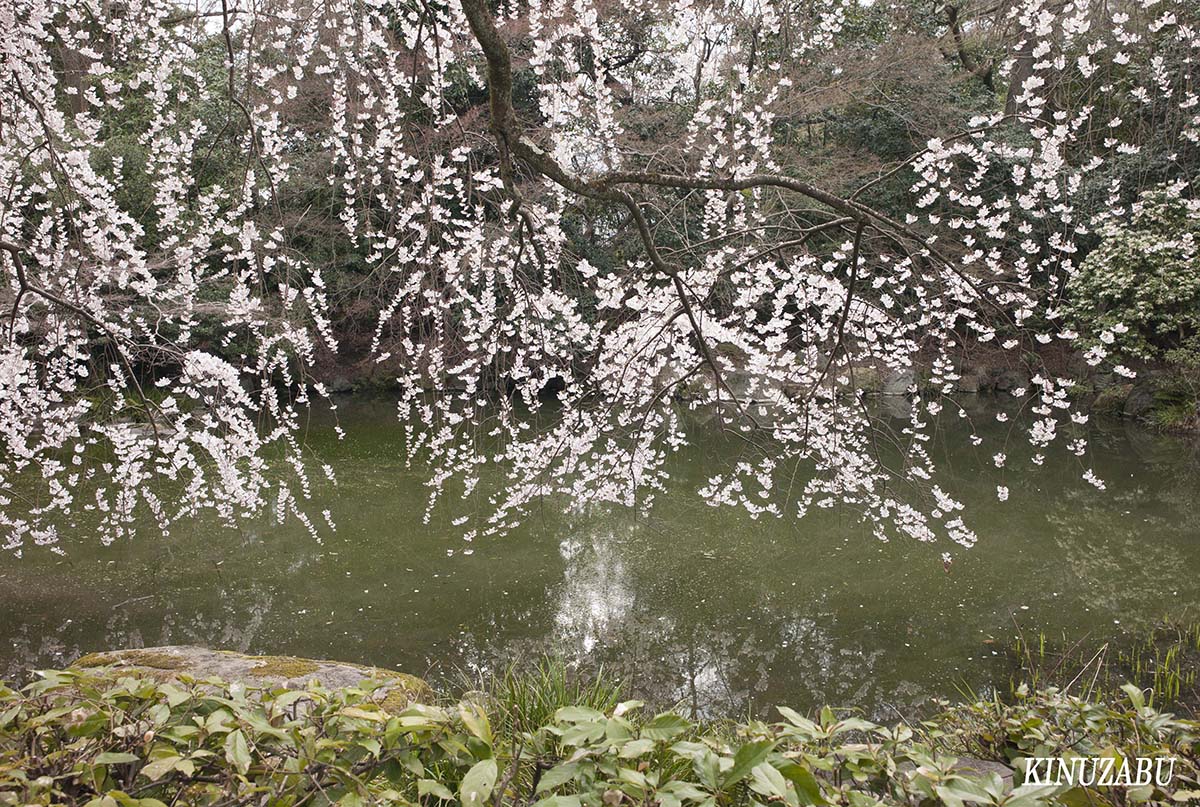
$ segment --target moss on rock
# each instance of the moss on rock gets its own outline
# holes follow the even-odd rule
[[[427,702],[434,698],[434,691],[422,678],[405,673],[389,672],[388,677],[393,682],[383,702],[384,708],[390,711],[399,711],[413,701],[423,701]]]
[[[378,702],[379,707],[385,712],[394,714],[400,712],[415,700],[420,700],[423,693],[411,691],[404,684],[389,688],[384,698]]]
[[[131,650],[89,653],[76,660],[72,666],[80,668],[91,668],[111,666],[133,666],[159,670],[180,670],[187,666],[186,660],[178,655],[163,651],[135,649]]]
[[[1125,403],[1133,388],[1133,384],[1116,384],[1102,389],[1092,403],[1091,410],[1098,414],[1119,416],[1124,412]]]
[[[93,668],[107,666],[114,663],[111,659],[114,654],[102,652],[86,654],[75,660],[71,666],[78,668]]]
[[[377,687],[375,697],[381,708],[396,713],[415,700],[430,700],[434,692],[422,678],[392,670],[347,662],[322,660],[291,656],[251,655],[231,651],[189,646],[165,646],[154,648],[91,653],[77,660],[72,666],[78,669],[96,669],[99,675],[135,674],[161,681],[174,678],[208,680],[241,681],[252,687],[304,687],[316,680],[331,688],[355,686],[364,680],[373,681]]]
[[[261,662],[250,669],[247,674],[256,677],[276,677],[288,679],[302,677],[315,673],[320,669],[320,665],[313,660],[287,656],[261,656],[252,658]]]

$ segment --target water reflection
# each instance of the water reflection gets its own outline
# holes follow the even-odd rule
[[[399,430],[376,412],[344,406],[340,417],[351,439],[337,444],[315,432],[310,442],[341,470],[338,489],[317,489],[315,506],[338,513],[339,531],[318,545],[298,525],[253,524],[238,533],[200,522],[157,542],[147,538],[103,549],[84,540],[64,559],[48,555],[0,560],[0,674],[12,681],[29,668],[61,665],[92,649],[187,642],[244,651],[335,658],[404,669],[439,681],[556,652],[580,667],[602,666],[623,678],[637,696],[710,714],[764,713],[771,703],[856,705],[875,717],[891,719],[934,696],[954,697],[960,687],[1007,686],[1009,665],[996,650],[1018,623],[1029,629],[1106,637],[1168,613],[1183,614],[1200,606],[1200,490],[1194,455],[1179,442],[1119,427],[1093,431],[1093,464],[1110,488],[1099,494],[1078,480],[1082,468],[1064,462],[1012,479],[953,436],[930,447],[949,476],[945,484],[967,505],[982,540],[945,571],[938,546],[874,542],[852,513],[828,509],[798,523],[751,520],[733,511],[709,509],[692,494],[725,449],[711,444],[680,454],[671,470],[675,486],[645,519],[599,508],[581,517],[547,510],[518,532],[448,558],[447,550],[462,547],[449,525],[422,526],[409,516],[422,506],[421,478],[404,468],[395,449]],[[997,503],[994,487],[1002,480],[1013,488],[1011,503]],[[971,418],[987,421],[987,409],[975,409]]]
[[[572,524],[573,537],[560,540],[561,579],[547,594],[554,629],[546,633],[538,626],[544,612],[538,607],[517,611],[504,610],[505,618],[459,634],[456,651],[470,669],[485,671],[541,653],[552,652],[578,667],[602,667],[627,682],[628,690],[661,706],[678,705],[698,715],[724,715],[764,709],[775,703],[860,705],[875,717],[894,717],[895,710],[908,711],[928,696],[927,679],[891,678],[889,650],[894,630],[861,619],[859,609],[845,609],[829,592],[797,586],[797,581],[750,591],[742,574],[731,574],[725,586],[694,585],[695,580],[672,577],[672,565],[707,568],[720,577],[724,570],[715,552],[699,551],[686,561],[667,556],[680,545],[661,545],[644,555],[645,545],[632,523],[619,533],[610,528],[611,519]],[[922,622],[916,619],[906,626],[900,648],[920,660]],[[527,635],[515,640],[502,628],[520,624]],[[852,614],[843,620],[838,610]]]
[[[621,540],[611,531],[603,531],[599,534],[589,534],[581,531],[581,536],[563,538],[558,547],[564,563],[563,581],[559,588],[555,613],[558,642],[564,646],[575,647],[584,654],[591,653],[600,642],[609,643],[625,626],[635,605],[634,589],[621,552]]]

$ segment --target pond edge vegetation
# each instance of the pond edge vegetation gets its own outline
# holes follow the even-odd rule
[[[1035,691],[1019,685],[1010,698],[937,705],[940,711],[929,719],[884,726],[827,706],[808,717],[779,706],[776,720],[696,721],[673,709],[655,715],[603,677],[579,680],[560,666],[545,662],[532,671],[502,673],[451,699],[426,692],[424,702],[399,703],[377,678],[331,689],[314,680],[299,688],[202,678],[176,671],[170,678],[135,669],[102,666],[39,672],[37,680],[20,690],[0,685],[0,805],[87,805],[93,807],[188,805],[419,805],[426,807],[801,807],[805,805],[1057,805],[1194,804],[1200,802],[1199,724],[1156,709],[1152,696],[1132,685],[1096,698],[1083,698],[1053,687]],[[1146,757],[1174,759],[1170,784],[1112,788],[1021,784],[1028,759],[1045,757],[1129,759]]]

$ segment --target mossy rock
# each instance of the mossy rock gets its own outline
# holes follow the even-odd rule
[[[1097,414],[1119,416],[1123,414],[1126,400],[1129,396],[1133,388],[1133,384],[1116,384],[1104,388],[1098,394],[1092,403],[1091,410]]]
[[[251,687],[275,684],[288,688],[302,688],[314,681],[319,681],[328,688],[355,686],[365,680],[384,682],[375,692],[385,710],[398,711],[412,701],[429,699],[434,695],[427,683],[418,677],[391,670],[352,663],[287,656],[259,656],[192,646],[164,646],[159,647],[91,653],[77,660],[71,667],[92,670],[128,670],[161,680],[186,676],[195,679],[217,678],[230,683],[239,682]]]
[[[883,373],[875,366],[856,366],[851,373],[847,373],[851,378],[855,389],[861,390],[867,393],[876,394],[880,392],[883,386]]]
[[[1096,393],[1096,389],[1094,385],[1090,383],[1077,381],[1071,383],[1066,389],[1066,393],[1068,397],[1075,400],[1084,399]]]
[[[83,668],[91,668],[111,666],[132,666],[143,667],[162,671],[182,669],[187,666],[186,660],[180,655],[149,649],[133,649],[115,652],[100,652],[88,654],[77,659],[72,666]]]
[[[275,678],[292,679],[311,675],[319,671],[321,665],[314,660],[287,656],[260,657],[262,662],[250,669],[249,675],[260,678]]]

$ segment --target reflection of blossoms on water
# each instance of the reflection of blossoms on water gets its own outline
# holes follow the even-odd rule
[[[564,562],[564,578],[558,592],[555,619],[559,641],[576,647],[585,653],[590,653],[599,642],[612,638],[621,631],[635,604],[635,594],[628,574],[618,538],[610,532],[603,535],[588,535],[565,538],[558,546]]]
[[[9,654],[0,666],[0,681],[22,683],[30,676],[27,660],[37,659],[40,666],[60,666],[83,654],[80,648],[70,637],[73,620],[46,629],[23,626],[13,635],[8,638]],[[40,660],[47,660],[48,664]]]
[[[874,668],[884,652],[836,640],[837,616],[819,601],[795,601],[758,607],[721,626],[709,624],[698,626],[685,618],[663,580],[654,578],[666,568],[642,568],[630,545],[632,533],[619,538],[612,529],[594,530],[578,524],[570,536],[558,544],[563,563],[562,582],[554,591],[554,649],[577,667],[603,667],[617,675],[641,696],[663,706],[680,704],[697,714],[728,714],[768,700],[774,682],[782,675],[807,691],[806,700],[854,703],[870,700]]]
[[[879,696],[872,674],[885,653],[835,637],[836,617],[826,613],[813,618],[759,611],[744,616],[745,626],[735,623],[725,628],[682,623],[676,615],[655,615],[654,610],[638,610],[606,642],[586,651],[577,646],[575,659],[617,673],[635,692],[661,706],[679,705],[695,714],[711,716],[756,710],[776,701],[847,704],[866,703]]]

